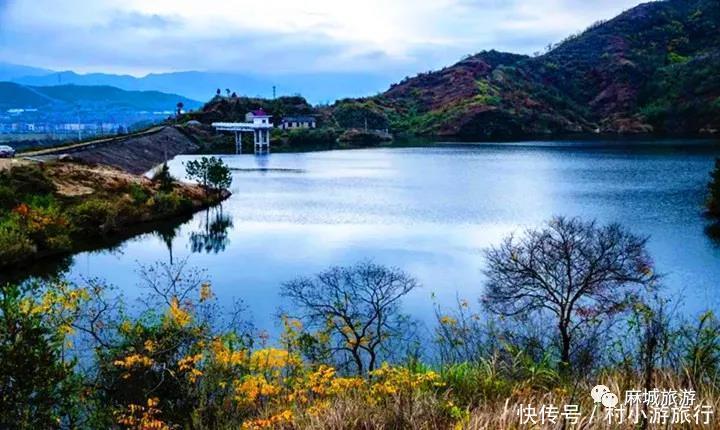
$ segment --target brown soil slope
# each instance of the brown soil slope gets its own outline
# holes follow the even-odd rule
[[[117,141],[113,141],[84,147],[64,154],[70,159],[90,164],[99,164],[111,166],[124,170],[133,174],[143,174],[162,162],[179,154],[191,152],[197,149],[197,145],[173,127],[164,127],[155,133],[140,135]]]

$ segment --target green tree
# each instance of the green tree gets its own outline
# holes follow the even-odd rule
[[[207,190],[212,189],[219,190],[227,188],[232,184],[232,175],[228,166],[220,158],[210,157],[203,157],[199,160],[194,160],[185,164],[187,177],[192,180],[196,180]]]
[[[170,172],[167,163],[164,163],[159,170],[155,173],[152,180],[158,182],[160,186],[160,190],[166,192],[172,191],[174,182],[175,181]]]
[[[710,175],[711,177],[711,181],[708,185],[709,191],[709,196],[708,200],[707,205],[708,210],[711,216],[720,217],[720,158],[715,160],[715,167],[713,171]]]
[[[54,301],[50,311],[44,308],[39,301],[33,299],[29,287],[20,287],[16,285],[4,285],[0,290],[0,374],[0,428],[27,429],[37,428],[54,429],[73,421],[72,412],[75,408],[79,392],[78,380],[73,371],[74,362],[63,360],[63,354],[65,335],[53,316],[58,316],[52,311],[68,302]]]

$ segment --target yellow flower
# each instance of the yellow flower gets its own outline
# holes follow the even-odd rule
[[[286,367],[300,366],[301,360],[298,355],[289,353],[285,350],[273,348],[267,348],[255,351],[251,354],[250,361],[251,370],[260,371],[268,371],[279,370]]]
[[[128,369],[135,367],[150,367],[154,364],[154,360],[149,357],[143,355],[137,354],[132,354],[120,359],[116,360],[112,363],[116,366]]]
[[[280,392],[280,388],[268,383],[264,376],[260,375],[248,375],[240,381],[234,381],[236,400],[243,403],[254,403],[259,397],[270,397],[276,395]]]
[[[184,327],[190,324],[192,320],[192,315],[186,310],[181,307],[179,302],[177,298],[173,297],[171,301],[169,310],[168,315],[169,319],[172,323],[176,324],[181,327]]]
[[[219,338],[215,338],[211,344],[211,349],[214,361],[221,366],[234,366],[243,364],[246,359],[245,351],[239,350],[232,350]]]
[[[147,406],[132,404],[128,405],[125,410],[115,414],[116,422],[121,425],[132,429],[143,430],[171,430],[170,426],[158,418],[162,411],[157,408],[159,402],[159,398],[149,398],[147,401]]]
[[[335,395],[357,390],[361,388],[365,385],[366,381],[359,377],[339,377],[332,380],[329,392]]]
[[[212,291],[209,283],[204,283],[201,285],[200,292],[200,302],[203,302],[212,298],[213,297],[213,293]]]
[[[308,374],[308,380],[307,384],[310,391],[319,395],[326,394],[332,383],[336,372],[334,368],[325,365],[321,365],[317,370]]]
[[[187,371],[196,366],[196,365],[202,358],[202,354],[197,354],[184,357],[178,361],[178,366],[181,371]]]
[[[293,415],[292,411],[288,410],[283,411],[266,419],[258,419],[245,422],[242,427],[243,430],[258,430],[272,428],[276,428],[281,425],[291,423],[293,419]]]
[[[379,368],[371,372],[371,376],[375,379],[371,388],[372,393],[379,397],[396,395],[401,393],[410,394],[418,390],[428,389],[433,386],[441,386],[440,375],[433,371],[429,371],[416,373],[411,371],[407,368],[401,367],[392,367],[385,363]]]
[[[132,330],[133,326],[131,322],[125,318],[118,328],[122,333],[129,334]]]
[[[203,372],[196,367],[198,362],[202,359],[203,355],[201,354],[197,354],[184,357],[178,361],[178,366],[180,371],[188,373],[188,378],[192,383],[196,382],[198,377],[203,375]]]
[[[442,325],[446,325],[453,326],[457,325],[457,321],[454,317],[448,316],[441,316],[440,318],[440,322]]]

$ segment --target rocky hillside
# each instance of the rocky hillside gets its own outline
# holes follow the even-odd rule
[[[336,103],[333,110],[342,112],[350,106],[382,125],[383,119],[394,130],[426,135],[449,136],[468,139],[509,138],[577,133],[606,133],[711,134],[720,131],[720,3],[716,0],[667,0],[642,4],[609,21],[596,24],[582,33],[568,38],[543,55],[532,57],[489,51],[471,56],[450,67],[404,80],[377,97]]]

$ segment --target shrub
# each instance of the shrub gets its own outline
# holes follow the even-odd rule
[[[26,234],[33,242],[37,246],[39,251],[47,250],[56,251],[63,251],[69,249],[71,245],[69,234],[70,223],[61,210],[53,198],[42,198],[30,205],[23,203],[19,205],[14,209],[11,218],[15,220],[20,230]]]
[[[164,163],[161,168],[157,170],[153,176],[153,181],[159,183],[159,187],[161,191],[170,191],[172,190],[175,179],[170,173],[167,163]]]
[[[22,232],[16,222],[8,219],[0,223],[0,266],[15,262],[33,255],[36,253],[37,249],[36,247],[26,234]]]
[[[139,204],[143,204],[147,201],[149,197],[147,193],[143,187],[137,183],[134,182],[129,184],[128,189],[128,193],[132,199],[134,203]]]
[[[671,64],[683,64],[689,61],[690,59],[689,57],[685,56],[679,54],[674,52],[670,52],[667,57],[668,62]]]
[[[327,128],[321,129],[299,129],[291,130],[288,135],[288,142],[290,146],[330,146],[334,145],[339,135],[336,130]]]
[[[375,105],[369,102],[365,103],[348,101],[344,101],[338,103],[334,109],[333,116],[338,125],[343,128],[351,128],[386,129],[389,123],[386,115]]]
[[[117,208],[111,203],[107,201],[93,198],[85,201],[79,204],[72,209],[71,216],[73,224],[79,232],[93,233],[100,231],[107,231],[115,227],[117,219]]]
[[[185,212],[192,209],[192,202],[187,198],[176,193],[172,192],[173,193],[158,192],[153,198],[153,207],[156,212],[160,214],[167,214],[172,213]]]
[[[49,298],[60,299],[61,295],[52,296],[47,294],[40,299],[34,298],[31,292],[25,291],[18,286],[7,285],[0,289],[0,373],[0,393],[2,400],[0,411],[0,428],[28,429],[43,428],[51,429],[60,428],[61,418],[68,420],[73,418],[74,404],[80,395],[80,384],[73,371],[74,362],[64,359],[63,354],[66,329],[57,323],[60,313],[66,316],[74,304]],[[63,318],[63,324],[70,320]]]
[[[9,210],[16,205],[20,202],[16,199],[19,198],[12,188],[6,185],[0,185],[0,213],[4,210]]]
[[[662,122],[670,114],[672,110],[670,106],[667,102],[660,100],[647,105],[640,109],[640,114],[645,117],[648,121],[653,122]]]
[[[716,159],[715,163],[715,167],[713,171],[710,175],[711,179],[710,183],[708,184],[709,194],[707,205],[708,210],[711,216],[720,217],[720,159]]]
[[[38,194],[48,194],[56,191],[55,185],[48,177],[44,171],[36,165],[25,165],[15,166],[3,173],[0,173],[0,183],[4,184],[15,192],[17,196],[29,194],[37,195]]]

